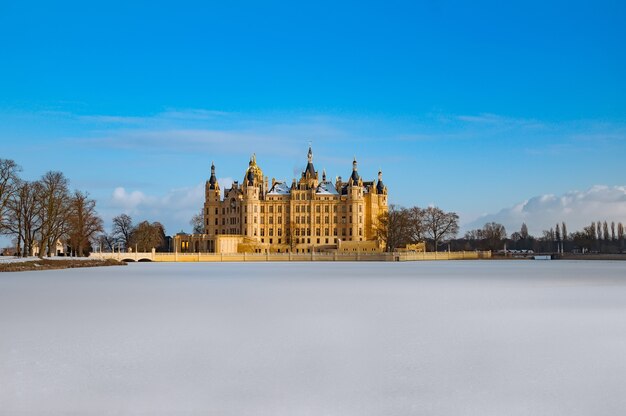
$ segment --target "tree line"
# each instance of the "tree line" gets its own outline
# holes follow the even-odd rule
[[[71,251],[82,257],[89,250],[92,239],[103,230],[102,220],[98,215],[95,208],[96,204],[89,194],[78,190],[70,191],[68,179],[59,171],[48,171],[37,181],[27,181],[20,177],[21,168],[11,159],[0,159],[0,233],[13,237],[17,254],[21,256],[32,256],[36,249],[40,257],[55,255],[57,241],[64,240]]]
[[[110,250],[118,249],[123,250],[134,249],[142,251],[149,251],[153,248],[160,250],[167,250],[165,230],[161,223],[144,221],[134,224],[130,216],[122,213],[112,220],[112,233],[104,232],[103,221],[96,211],[96,201],[89,197],[89,193],[78,190],[70,191],[69,181],[62,172],[54,171],[46,172],[39,180],[29,181],[20,177],[21,167],[11,159],[0,159],[0,234],[11,237],[15,245],[15,255],[27,257],[36,253],[41,257],[55,255],[58,240],[64,244],[66,255],[86,256],[95,249]]]
[[[110,234],[106,233],[102,233],[98,238],[99,249],[103,251],[126,251],[131,250],[141,252],[150,252],[153,248],[157,251],[168,251],[167,238],[164,226],[159,222],[150,222],[145,220],[135,224],[130,216],[126,214],[121,214],[113,218],[112,223],[112,230]]]
[[[526,223],[522,223],[519,231],[515,231],[508,238],[504,226],[494,222],[486,223],[482,229],[476,229],[466,232],[464,238],[452,241],[455,247],[464,250],[503,250],[505,246],[510,250],[532,250],[536,252],[578,252],[583,253],[593,251],[607,253],[619,253],[624,251],[625,239],[625,233],[623,223],[605,220],[594,222],[580,230],[569,233],[566,222],[561,222],[547,230],[543,230],[541,236],[536,237],[529,234]]]

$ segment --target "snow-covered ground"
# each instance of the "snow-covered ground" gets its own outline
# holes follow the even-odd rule
[[[130,266],[0,274],[0,414],[64,415],[69,414],[319,415],[550,415],[626,415],[626,262],[512,261],[361,263],[134,264]]]

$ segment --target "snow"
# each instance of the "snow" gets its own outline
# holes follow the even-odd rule
[[[260,263],[132,264],[128,266],[0,274],[0,414],[81,414],[352,415],[618,415],[626,413],[626,262],[524,261],[408,262],[404,263]]]
[[[323,182],[319,183],[318,188],[317,186],[316,194],[329,195],[338,195],[338,193],[334,186],[331,182],[325,181],[327,182]]]
[[[289,185],[285,182],[276,182],[272,188],[268,193],[268,195],[289,195],[290,193],[290,185]]]

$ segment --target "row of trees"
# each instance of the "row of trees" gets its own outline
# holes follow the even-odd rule
[[[122,214],[113,218],[112,223],[112,231],[110,234],[102,233],[99,238],[100,249],[105,251],[126,250],[131,249],[137,251],[144,252],[151,251],[153,247],[158,251],[167,251],[167,239],[163,225],[159,222],[154,222],[142,221],[134,225],[132,218],[126,214]]]
[[[437,207],[420,208],[416,207],[406,208],[390,205],[388,211],[379,215],[376,230],[377,237],[385,243],[388,251],[393,251],[397,248],[416,243],[426,241],[432,250],[437,251],[441,243],[450,239],[457,235],[459,228],[458,222],[459,218],[455,212],[446,212]]]
[[[569,233],[565,222],[558,223],[548,230],[544,230],[539,238],[529,234],[527,225],[523,223],[519,231],[513,232],[508,239],[504,226],[493,222],[485,224],[483,228],[468,231],[463,239],[453,241],[456,247],[462,246],[462,249],[481,249],[498,250],[503,248],[505,243],[508,249],[540,251],[544,252],[561,251],[579,251],[583,252],[593,250],[601,252],[614,253],[623,251],[625,235],[623,224],[605,221],[593,222],[582,230]]]
[[[56,250],[56,241],[65,240],[70,250],[81,256],[89,250],[92,239],[103,230],[102,221],[95,209],[95,201],[89,198],[88,193],[76,190],[71,192],[69,188],[69,181],[61,172],[49,171],[36,181],[23,180],[19,175],[21,168],[12,160],[0,158],[0,233],[14,237],[17,253],[24,256],[32,255],[37,247],[39,256],[50,255]]]

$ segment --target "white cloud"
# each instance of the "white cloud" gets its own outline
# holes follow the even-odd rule
[[[493,221],[503,224],[509,234],[520,229],[521,224],[525,221],[532,235],[541,235],[542,230],[548,229],[563,221],[567,224],[569,233],[581,229],[593,221],[626,222],[626,186],[612,186],[596,185],[585,191],[571,191],[561,195],[555,195],[549,194],[536,196],[493,214],[487,214],[467,224],[462,228],[467,229],[481,228],[484,223]]]
[[[110,198],[108,206],[104,207],[102,214],[108,224],[114,216],[124,213],[130,215],[136,223],[144,220],[161,222],[165,227],[167,233],[173,234],[181,230],[190,231],[189,221],[203,206],[205,196],[204,192],[205,184],[201,183],[195,186],[172,189],[162,195],[149,195],[137,190],[129,191],[122,187],[115,188]],[[231,177],[217,178],[222,190],[230,188],[234,182]]]

